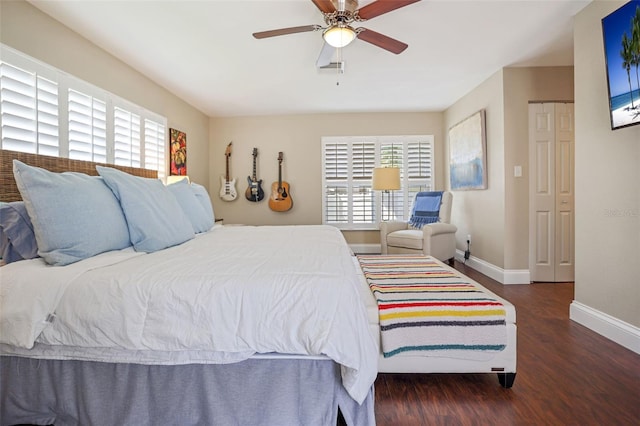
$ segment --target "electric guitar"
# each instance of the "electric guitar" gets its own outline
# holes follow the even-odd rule
[[[230,180],[229,167],[229,159],[231,155],[231,149],[232,141],[227,146],[225,153],[226,161],[226,174],[220,177],[221,181],[220,198],[225,201],[234,201],[237,197],[237,192],[235,187],[236,181],[235,179]]]
[[[253,175],[248,177],[247,176],[248,185],[249,185],[245,192],[245,196],[249,201],[256,202],[263,200],[265,194],[261,186],[262,182],[262,179],[258,180],[256,176],[256,161],[258,153],[257,148],[253,148]]]
[[[279,166],[279,174],[278,181],[272,183],[271,194],[269,201],[269,206],[271,210],[278,212],[284,212],[290,210],[292,207],[293,203],[289,189],[289,183],[282,181],[282,169],[283,153],[279,152],[278,158]]]

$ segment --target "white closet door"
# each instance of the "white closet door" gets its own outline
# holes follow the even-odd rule
[[[574,280],[574,130],[573,103],[540,103],[529,105],[529,114],[530,200],[529,222],[530,226],[530,273],[532,281],[545,281],[549,282],[570,281]]]

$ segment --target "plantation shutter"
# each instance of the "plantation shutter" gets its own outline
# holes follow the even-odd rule
[[[166,118],[154,113],[39,61],[0,43],[0,148],[4,149],[104,163],[156,169],[160,178],[166,175]]]
[[[425,191],[433,191],[433,183],[432,168],[433,162],[432,143],[425,141],[408,142],[407,169],[407,200],[406,211],[410,214],[415,196],[418,192]]]
[[[382,143],[380,147],[380,167],[393,167],[400,168],[401,188],[398,190],[383,192],[381,195],[381,215],[384,220],[397,220],[401,221],[405,219],[405,198],[403,192],[405,186],[404,179],[405,172],[403,167],[404,163],[404,145],[396,141],[390,142]]]
[[[44,155],[55,156],[59,156],[59,117],[58,112],[59,108],[58,101],[58,84],[42,77],[38,76],[37,81],[37,107],[38,139],[38,152]]]
[[[144,159],[145,169],[158,170],[158,178],[163,179],[165,176],[164,157],[165,159],[165,124],[148,119],[144,119]]]
[[[373,170],[375,166],[375,155],[376,145],[374,141],[352,142],[352,155],[351,159],[352,171],[352,223],[359,224],[373,223],[375,219],[375,203],[372,185]]]
[[[431,190],[433,186],[433,135],[419,136],[349,137],[322,137],[323,154],[322,175],[324,192],[322,201],[323,211],[323,224],[330,224],[343,229],[376,229],[380,220],[408,220],[413,200],[417,192]],[[372,190],[372,176],[374,167],[396,167],[400,169],[401,179],[401,189],[387,192]]]
[[[114,164],[123,166],[140,167],[140,116],[117,106],[114,110]]]
[[[349,162],[348,153],[348,147],[347,143],[328,143],[324,145],[323,159],[324,169],[324,199],[325,203],[324,214],[324,222],[330,224],[349,223],[348,181]]]
[[[106,163],[106,102],[84,93],[69,88],[68,95],[68,130],[69,158],[87,161],[92,161]]]
[[[58,86],[56,82],[37,75],[37,73],[24,70],[3,61],[0,65],[0,124],[2,131],[1,148],[11,150],[57,156],[59,147],[58,126]]]

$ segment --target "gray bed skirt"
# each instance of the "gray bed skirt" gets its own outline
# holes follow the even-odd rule
[[[351,398],[342,385],[339,366],[330,360],[278,359],[251,359],[233,364],[197,364],[170,366],[108,363],[85,361],[42,360],[0,355],[0,421],[2,425],[22,424],[91,425],[285,425],[336,425],[338,407],[349,425],[375,425],[373,387],[361,406]]]

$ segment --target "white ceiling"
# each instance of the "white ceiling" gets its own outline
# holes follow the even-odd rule
[[[128,64],[209,116],[265,115],[299,113],[397,111],[442,111],[501,68],[511,66],[553,66],[573,64],[573,16],[592,0],[424,0],[356,25],[368,28],[407,43],[409,48],[397,56],[358,39],[341,51],[346,73],[338,75],[335,70],[317,70],[315,63],[323,43],[320,32],[301,33],[259,40],[252,38],[252,32],[312,24],[324,25],[322,15],[310,0],[276,1],[272,0],[128,1],[48,1],[34,0],[32,4]],[[372,1],[360,0],[360,8]]]

